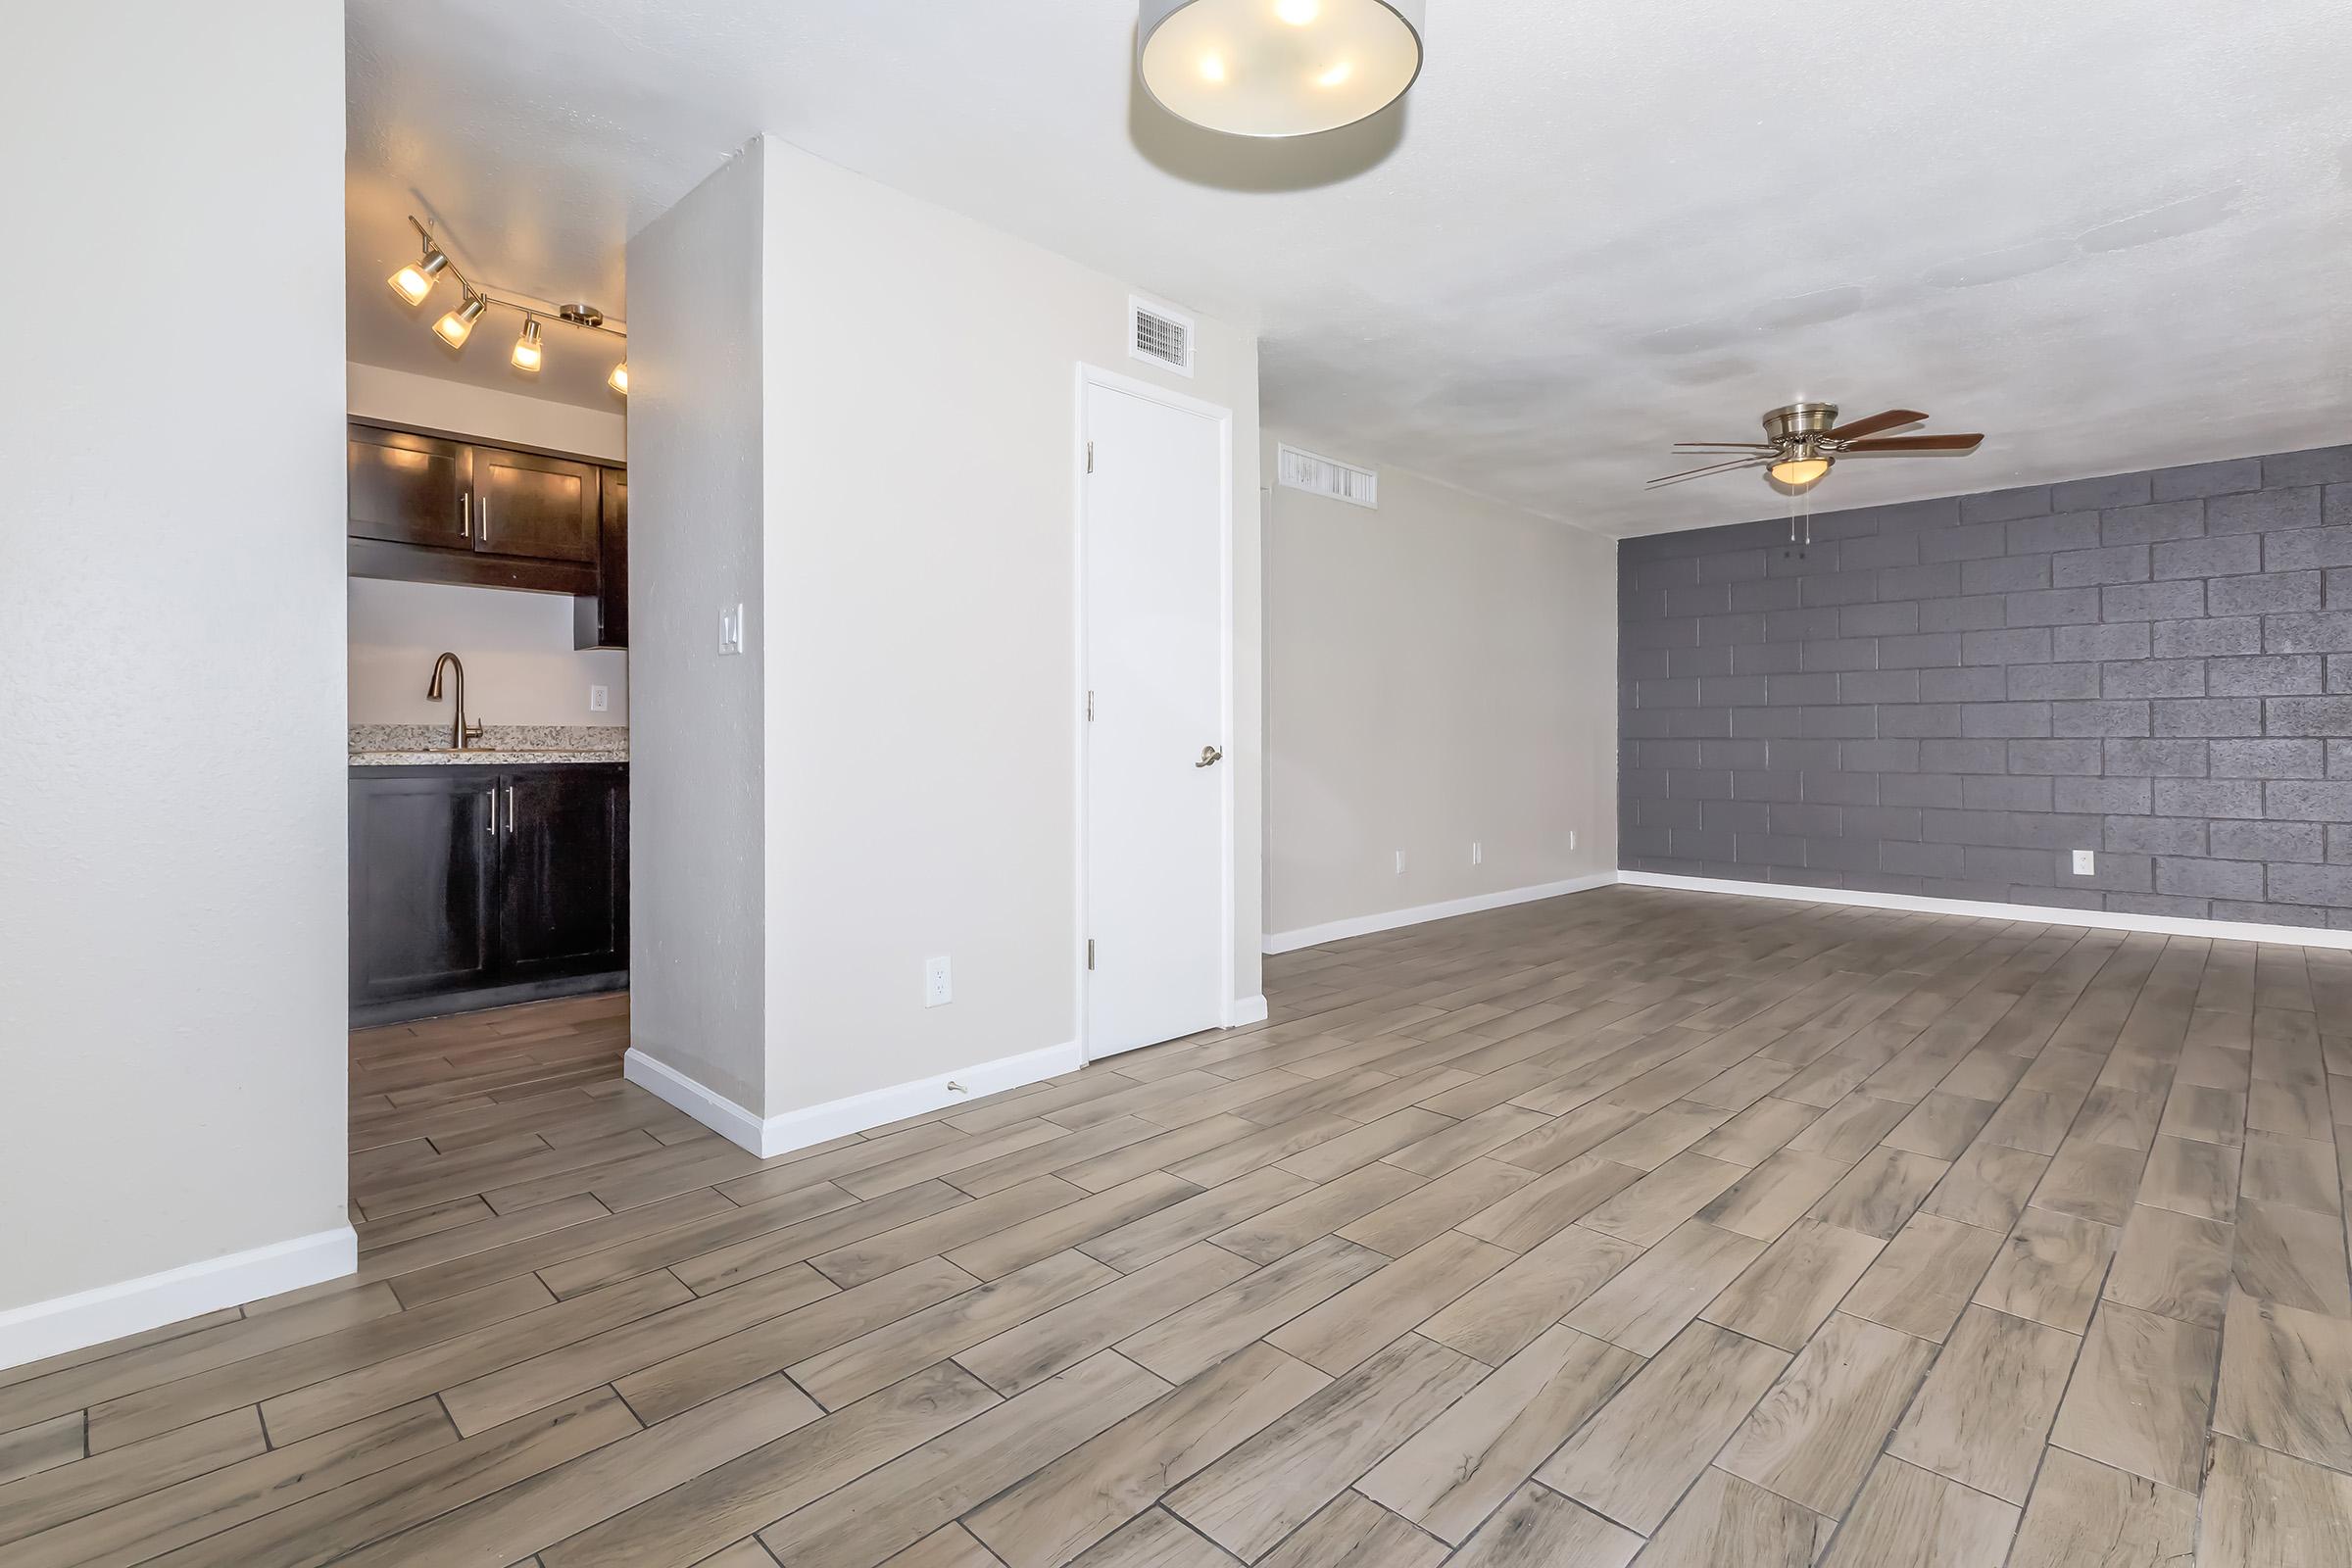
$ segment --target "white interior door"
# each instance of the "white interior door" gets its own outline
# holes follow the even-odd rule
[[[1084,437],[1092,446],[1083,506],[1086,678],[1094,713],[1087,725],[1087,933],[1094,943],[1087,991],[1089,1054],[1095,1058],[1217,1026],[1224,1021],[1229,869],[1225,687],[1227,420],[1090,381],[1084,384]]]

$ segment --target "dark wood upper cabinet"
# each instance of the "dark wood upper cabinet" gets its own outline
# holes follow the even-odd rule
[[[598,540],[598,592],[574,597],[575,649],[625,649],[628,644],[628,545],[627,479],[625,470],[607,467],[602,470],[602,500]]]
[[[596,558],[600,504],[599,468],[594,465],[476,445],[471,451],[471,480],[474,498],[474,548],[477,552],[591,564]]]
[[[353,425],[348,440],[348,533],[361,538],[466,550],[473,548],[468,490],[470,449],[463,443],[423,434]]]
[[[575,596],[575,647],[626,648],[626,469],[558,453],[470,441],[450,432],[409,429],[353,420],[348,431],[348,558],[354,576],[520,589]]]

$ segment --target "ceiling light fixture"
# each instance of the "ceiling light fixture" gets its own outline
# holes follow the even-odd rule
[[[467,288],[460,306],[444,314],[434,325],[434,332],[452,347],[462,348],[469,336],[475,321],[485,311],[487,300]]]
[[[544,365],[543,323],[553,322],[626,340],[626,327],[608,320],[601,309],[585,303],[557,304],[507,295],[477,285],[463,272],[422,222],[412,215],[407,219],[418,235],[424,251],[418,263],[398,270],[388,280],[395,293],[409,304],[422,303],[444,270],[459,281],[461,304],[444,314],[432,326],[437,336],[453,349],[463,350],[479,318],[493,306],[513,310],[524,318],[510,361],[517,370],[536,374]],[[627,376],[625,357],[611,373],[607,382],[618,395],[627,396]]]
[[[423,248],[419,261],[402,267],[387,279],[389,286],[411,307],[418,305],[430,294],[440,272],[449,266],[449,258],[432,240],[420,224],[416,224]]]
[[[1206,128],[1241,136],[1275,138],[1312,134],[1356,122],[1393,104],[1414,83],[1423,63],[1422,29],[1426,0],[1141,0],[1136,70],[1148,93],[1168,112]]]
[[[1794,489],[1812,485],[1829,472],[1832,466],[1831,460],[1818,457],[1792,459],[1775,464],[1768,468],[1769,477]]]

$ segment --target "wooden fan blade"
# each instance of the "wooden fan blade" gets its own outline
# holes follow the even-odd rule
[[[1852,442],[1843,449],[1846,453],[1858,454],[1904,452],[1971,452],[1984,440],[1981,433],[1927,435],[1871,439]]]
[[[1825,439],[1845,440],[1871,435],[1877,432],[1922,421],[1929,416],[1923,413],[1898,409],[1886,412],[1840,425],[1826,432]]]
[[[1713,465],[1660,477],[1647,482],[1646,488],[1653,488],[1710,474],[1746,467],[1763,466],[1772,460],[1766,458],[1748,458]]]

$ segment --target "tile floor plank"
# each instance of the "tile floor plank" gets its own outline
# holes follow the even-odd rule
[[[0,1373],[0,1559],[300,1568],[339,1559],[613,1568],[2177,1568],[2351,1561],[2352,1298],[2345,1213],[2352,1146],[2352,956],[2311,950],[1616,886],[1268,956],[1268,1015],[759,1162],[621,1078],[627,998],[583,998],[354,1033],[350,1151],[363,1261],[354,1276]]]

